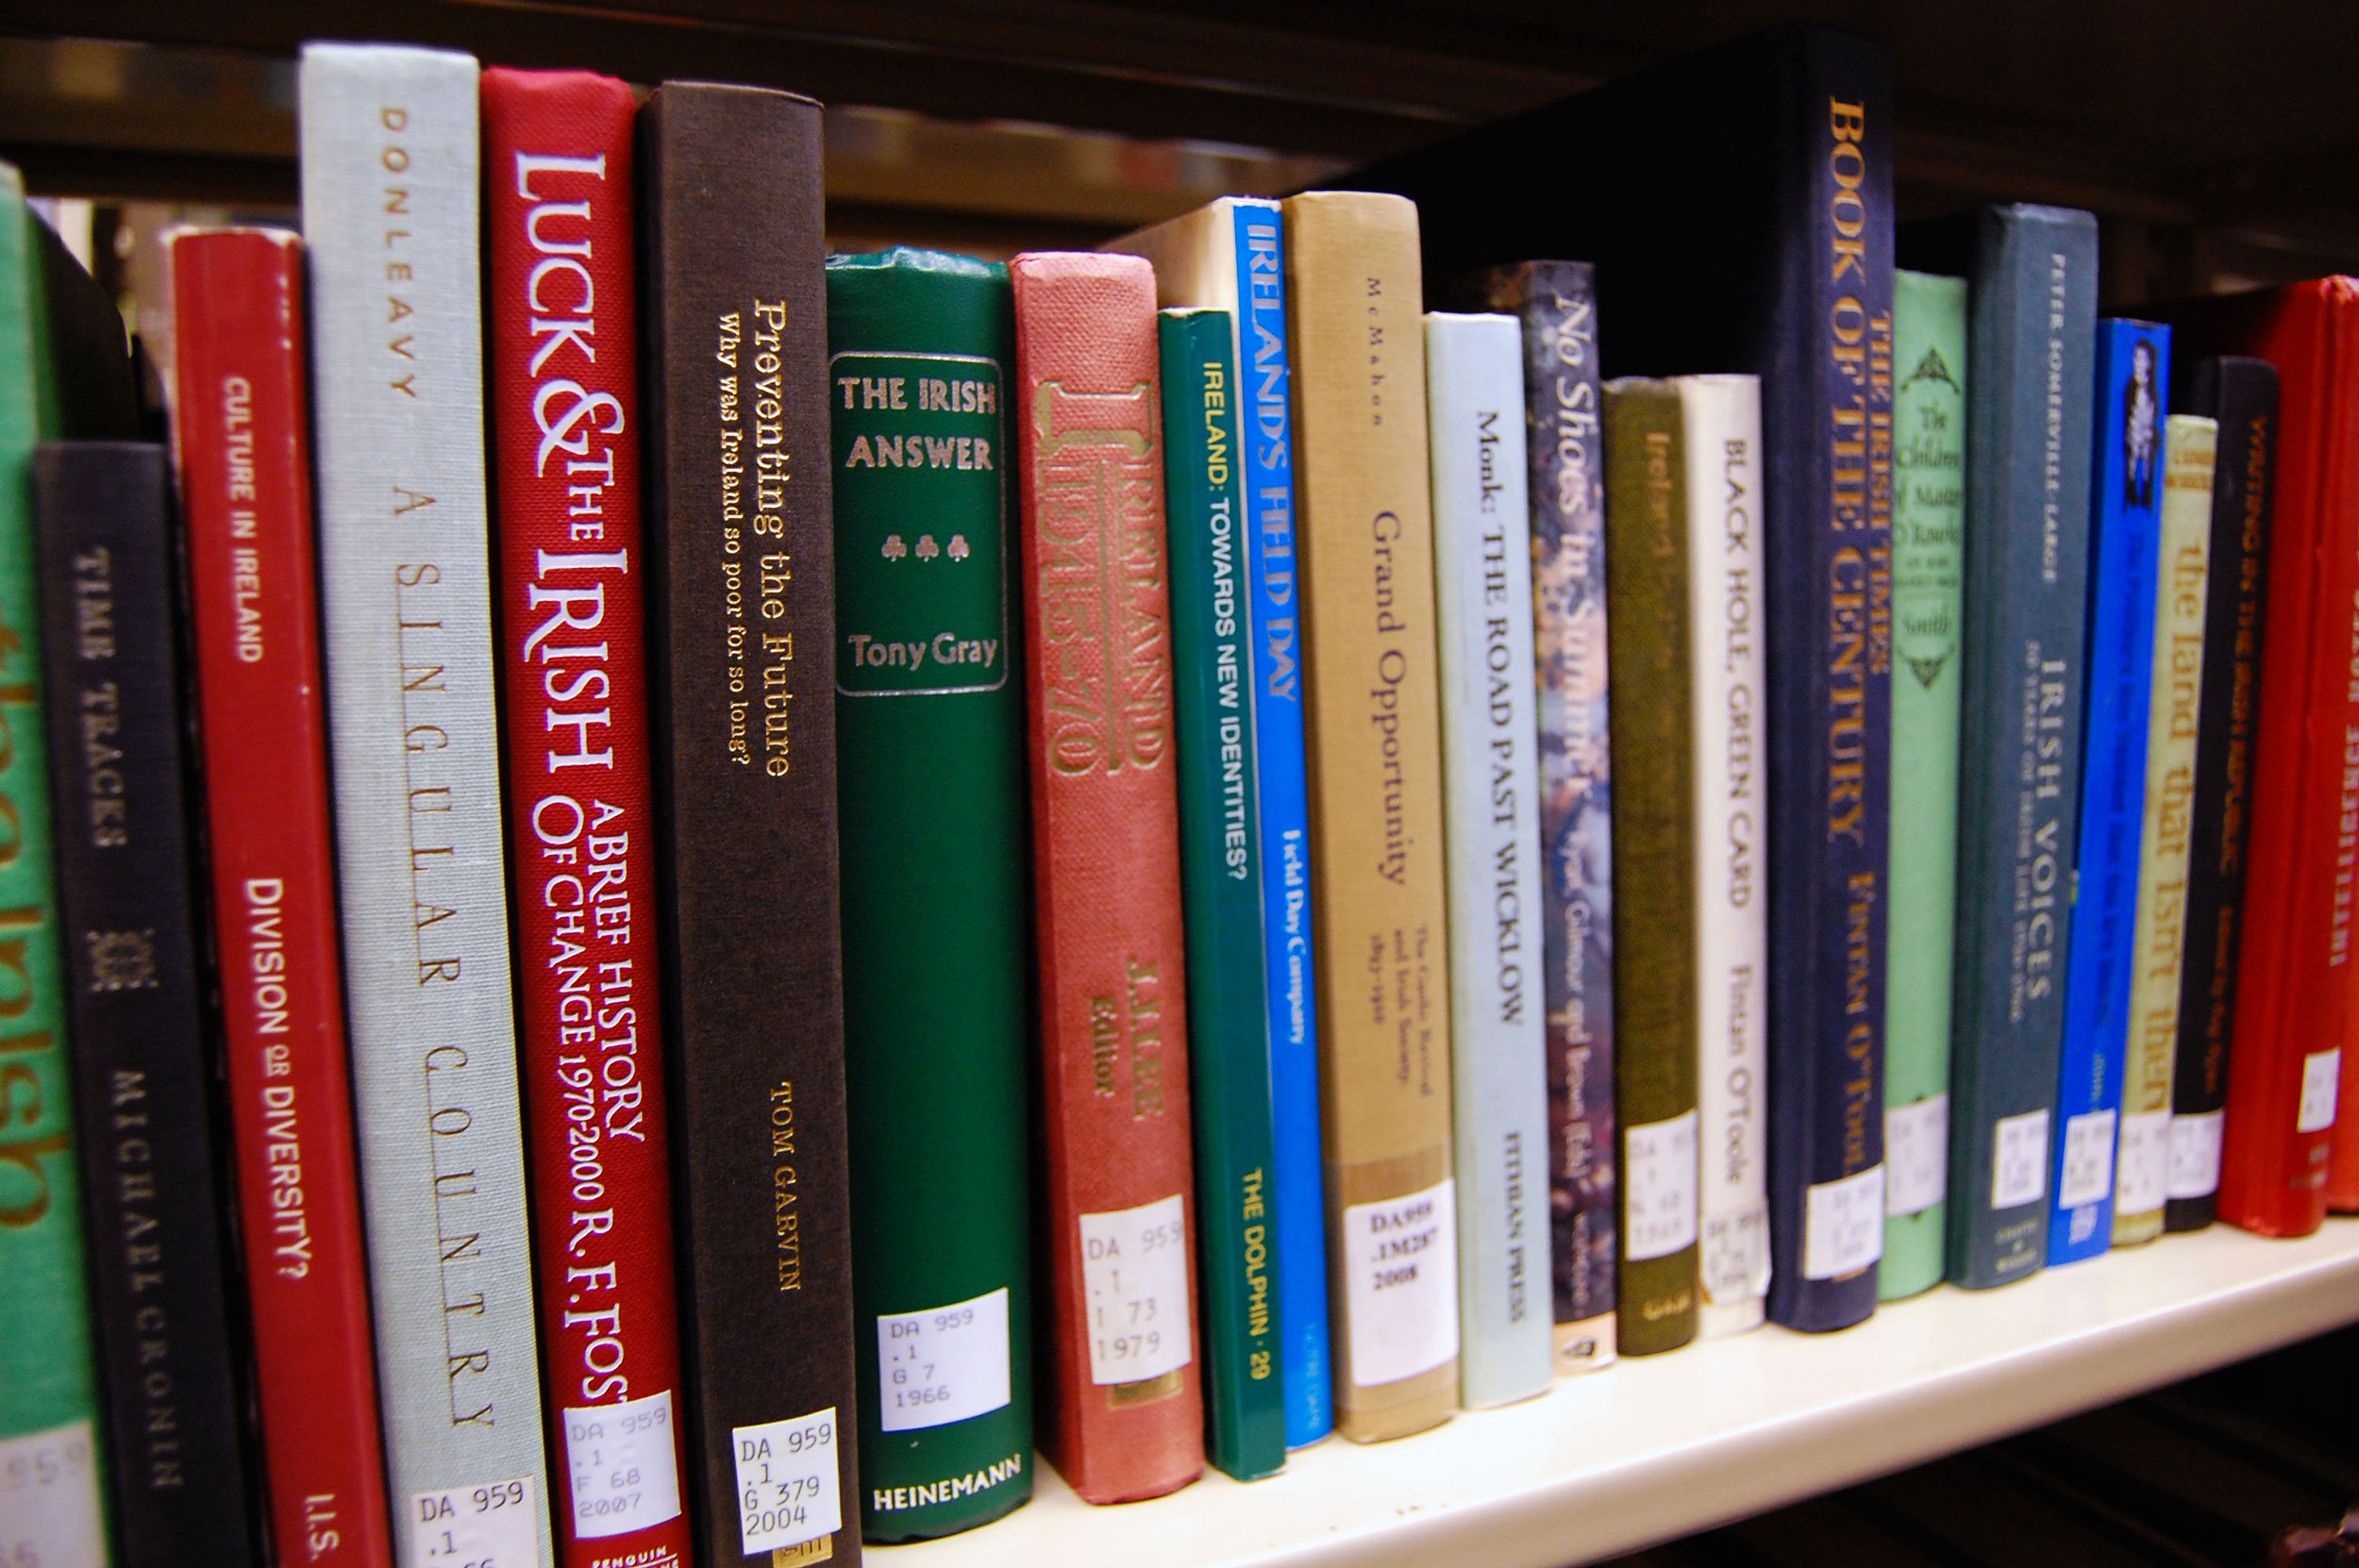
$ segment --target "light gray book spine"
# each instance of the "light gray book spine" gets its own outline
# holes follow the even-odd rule
[[[509,952],[492,644],[479,302],[477,65],[466,55],[406,48],[314,44],[303,51],[299,95],[302,212],[310,262],[321,579],[347,994],[380,1387],[399,1568],[474,1560],[551,1564]]]
[[[1553,1376],[1553,1316],[1550,1292],[1545,1014],[1536,711],[1521,329],[1514,316],[1430,313],[1425,317],[1440,675],[1453,1050],[1453,1147],[1458,1213],[1462,1404],[1494,1406],[1546,1392]]]

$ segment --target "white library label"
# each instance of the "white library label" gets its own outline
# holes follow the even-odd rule
[[[2332,1127],[2335,1120],[2338,1090],[2340,1050],[2336,1047],[2308,1055],[2304,1058],[2297,1126],[2298,1133],[2310,1133]]]
[[[539,1561],[539,1526],[544,1513],[529,1476],[504,1480],[414,1493],[410,1495],[411,1550],[410,1568],[530,1568]]]
[[[94,1455],[92,1424],[85,1421],[0,1440],[0,1564],[31,1563],[42,1568],[105,1568],[108,1559]]]
[[[1948,1146],[1948,1094],[1934,1094],[1913,1103],[1887,1109],[1885,1119],[1886,1213],[1889,1218],[1919,1213],[1941,1202],[1946,1194]]]
[[[792,1547],[835,1533],[842,1526],[840,1467],[834,1407],[797,1418],[731,1429],[743,1555],[749,1556]]]
[[[2159,1209],[2166,1201],[2172,1116],[2167,1111],[2125,1114],[2121,1117],[2116,1162],[2116,1207],[2118,1214],[2141,1214]]]
[[[2167,1198],[2187,1199],[2203,1197],[2217,1192],[2224,1130],[2224,1110],[2173,1116],[2170,1127]]]
[[[2076,1209],[2100,1202],[2111,1193],[2116,1114],[2112,1109],[2080,1113],[2066,1119],[2061,1167],[2056,1194],[2057,1205],[2064,1209]]]
[[[1999,1119],[1994,1125],[1991,1208],[1997,1211],[2036,1202],[2045,1195],[2049,1152],[2049,1110],[2042,1109]]]
[[[1004,1287],[967,1301],[916,1313],[878,1316],[877,1325],[882,1429],[888,1432],[923,1428],[962,1420],[1006,1406],[1011,1396],[1008,1290]]]
[[[1700,1253],[1700,1276],[1705,1303],[1719,1306],[1766,1294],[1771,1270],[1766,1200],[1750,1204],[1735,1214],[1713,1216],[1703,1224]]]
[[[563,1410],[562,1420],[576,1533],[586,1539],[627,1533],[671,1520],[681,1512],[672,1391],[666,1390],[639,1399],[618,1404]]]
[[[1645,1260],[1676,1253],[1697,1243],[1698,1232],[1698,1113],[1694,1109],[1667,1120],[1625,1128],[1625,1181],[1628,1228],[1624,1256],[1632,1260]]]
[[[1360,1387],[1379,1385],[1415,1376],[1449,1361],[1459,1349],[1454,1183],[1448,1178],[1428,1189],[1396,1199],[1346,1207],[1342,1239],[1347,1261],[1347,1306],[1351,1379]]]
[[[1881,1163],[1854,1175],[1808,1188],[1804,1228],[1803,1276],[1809,1279],[1832,1279],[1855,1273],[1880,1260],[1883,1237],[1885,1168]]]
[[[1125,1210],[1079,1216],[1092,1382],[1100,1385],[1131,1383],[1151,1379],[1187,1365],[1192,1359],[1188,1281],[1187,1228],[1182,1196],[1177,1195]]]

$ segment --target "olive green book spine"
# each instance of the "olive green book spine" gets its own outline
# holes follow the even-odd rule
[[[1230,312],[1213,309],[1167,309],[1160,317],[1181,861],[1198,1225],[1199,1302],[1209,1408],[1209,1457],[1219,1469],[1243,1480],[1271,1475],[1285,1464],[1284,1408],[1278,1359],[1276,1240],[1271,1187],[1274,1132],[1263,922],[1264,864],[1256,807],[1257,766],[1246,571],[1249,534],[1243,516],[1235,367]]]
[[[0,163],[0,807],[8,826],[0,839],[0,1561],[97,1568],[107,1561],[98,1441],[97,1393],[81,1193],[75,1151],[75,1103],[63,1013],[64,986],[53,856],[31,510],[33,446],[63,433],[34,228],[16,170]]]
[[[897,1542],[943,1536],[1000,1517],[1031,1495],[1033,1460],[1027,1228],[1027,893],[1024,685],[1013,677],[1008,424],[1013,368],[1012,298],[1004,267],[939,253],[901,249],[828,260],[827,269],[836,578],[838,775],[862,1513],[865,1540]]]
[[[1613,833],[1616,1020],[1615,1090],[1621,1123],[1621,1216],[1616,1338],[1620,1355],[1640,1356],[1677,1348],[1694,1339],[1698,1320],[1698,1033],[1692,655],[1684,422],[1679,387],[1673,382],[1624,379],[1604,386],[1609,643],[1614,660],[1609,698],[1617,778]]]
[[[1892,756],[1899,761],[1891,777],[1885,1090],[1886,1221],[1878,1299],[1897,1300],[1929,1289],[1942,1278],[1948,1165],[1949,1082],[1956,892],[1965,523],[1966,284],[1958,278],[1902,271],[1896,273],[1894,429]]]

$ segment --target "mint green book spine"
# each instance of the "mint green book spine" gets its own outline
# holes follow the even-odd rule
[[[1199,1243],[1200,1320],[1204,1336],[1211,1460],[1240,1480],[1268,1476],[1284,1466],[1286,1442],[1279,1349],[1271,1172],[1275,1139],[1263,923],[1263,857],[1260,838],[1246,569],[1251,536],[1243,517],[1235,359],[1229,311],[1170,309],[1159,320],[1164,425],[1173,658],[1180,771],[1181,859]]]
[[[1966,285],[1962,279],[1901,271],[1896,274],[1893,547],[1894,643],[1885,1116],[1886,1229],[1878,1294],[1882,1301],[1914,1295],[1934,1285],[1943,1272],[1955,897],[1965,525]]]
[[[30,215],[17,170],[0,163],[0,1564],[37,1563],[42,1568],[102,1568],[108,1561],[97,1439],[97,1393],[81,1198],[75,1154],[73,1083],[63,1022],[63,989],[41,692],[30,470],[34,443],[61,433]]]

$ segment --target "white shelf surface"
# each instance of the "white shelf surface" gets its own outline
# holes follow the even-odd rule
[[[1079,1563],[1122,1568],[1343,1568],[1471,1563],[1556,1568],[1614,1555],[1881,1475],[2133,1394],[2359,1319],[2359,1218],[2342,1218],[2309,1239],[2271,1242],[2222,1226],[2054,1270],[1999,1291],[1971,1293],[1949,1287],[1881,1309],[1865,1326],[1811,1337],[1771,1327],[1558,1382],[1548,1394],[1502,1410],[1463,1412],[1440,1429],[1369,1447],[1333,1439],[1292,1456],[1282,1475],[1245,1485],[1213,1472],[1168,1498],[1102,1509],[1084,1504],[1044,1464],[1032,1502],[1003,1521],[944,1541],[870,1551],[893,1568],[1021,1568]]]

